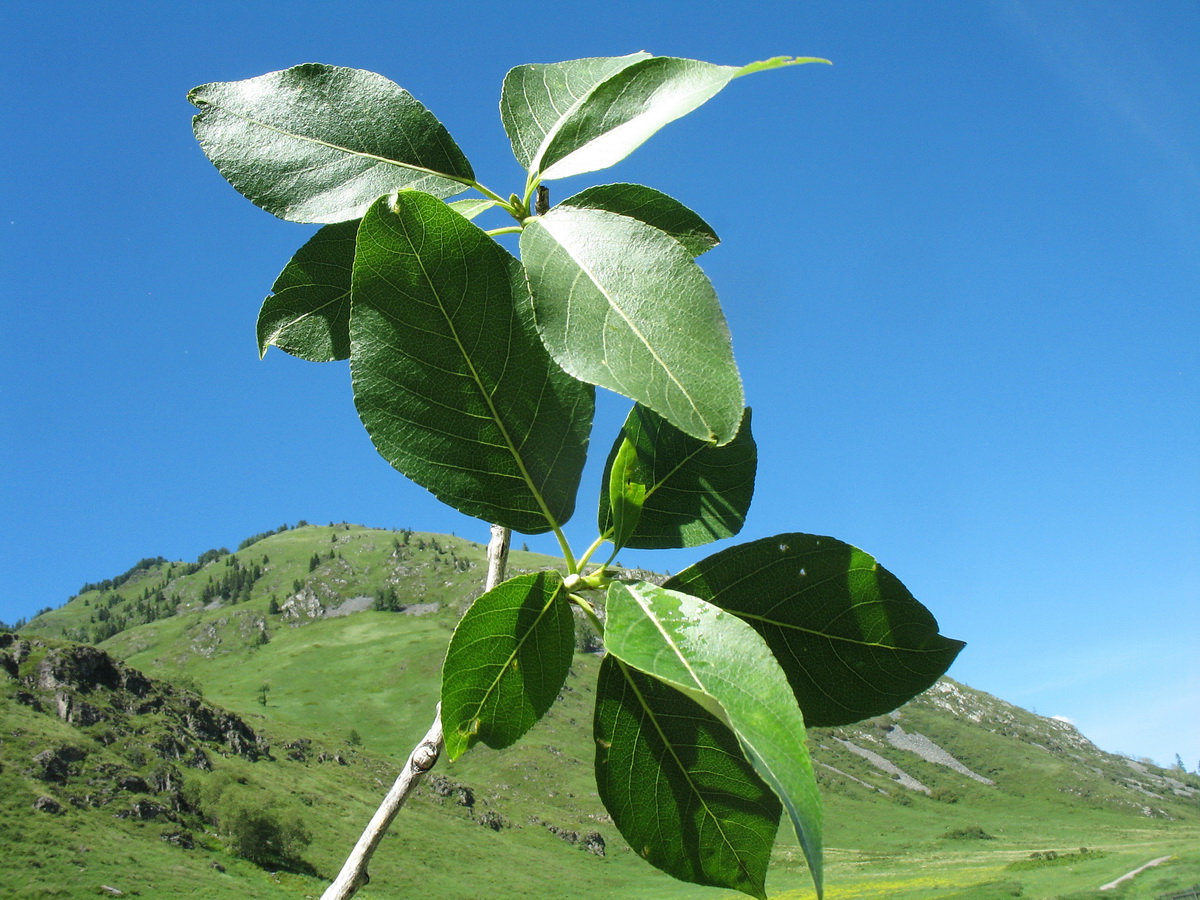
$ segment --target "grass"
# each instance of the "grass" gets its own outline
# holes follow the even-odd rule
[[[446,642],[467,599],[478,591],[485,549],[459,538],[411,533],[404,552],[391,532],[340,525],[297,528],[271,536],[237,553],[241,566],[270,559],[248,600],[205,610],[199,600],[205,585],[229,565],[221,559],[188,576],[177,566],[142,573],[108,594],[113,610],[135,612],[138,598],[162,585],[181,598],[179,614],[120,632],[103,646],[150,674],[201,686],[206,698],[239,714],[272,741],[275,762],[214,759],[217,770],[247,780],[246,789],[301,810],[315,840],[303,855],[319,876],[268,872],[232,856],[217,836],[198,832],[195,850],[181,850],[161,840],[163,821],[114,820],[111,809],[69,808],[59,817],[30,811],[38,790],[48,789],[22,774],[38,748],[80,737],[75,728],[21,705],[7,705],[0,740],[0,882],[13,897],[90,896],[104,883],[146,897],[196,894],[214,898],[319,896],[390,783],[399,763],[431,723]],[[1194,800],[1162,802],[1171,819],[1146,818],[1135,807],[1130,780],[1142,777],[1120,758],[1101,754],[1063,727],[958,685],[951,692],[918,699],[904,708],[899,719],[905,731],[923,733],[996,786],[986,786],[888,744],[889,716],[846,729],[813,730],[814,758],[844,774],[818,766],[826,805],[827,882],[829,898],[895,898],[1146,900],[1200,881],[1200,807]],[[520,743],[502,752],[477,747],[455,764],[439,763],[436,774],[471,791],[473,809],[425,785],[399,818],[376,857],[364,899],[462,895],[506,897],[729,898],[740,895],[678,883],[645,865],[608,822],[594,790],[590,729],[596,656],[578,655],[558,704]],[[377,612],[299,622],[266,613],[270,599],[287,599],[297,579],[328,605],[395,586],[403,602],[430,604],[424,615]],[[784,825],[768,884],[773,899],[806,900],[814,895],[802,855]],[[834,737],[883,753],[936,791],[936,798],[903,790]],[[52,633],[89,624],[101,594],[83,596],[33,622],[26,632]],[[599,831],[607,843],[603,859],[563,841],[548,826],[561,831]],[[1174,859],[1107,893],[1097,887],[1164,854]],[[514,551],[510,573],[553,564],[551,558]],[[288,746],[299,740],[312,741],[306,762],[288,758]],[[1059,852],[1054,864],[1025,867],[1031,853]],[[498,832],[478,823],[486,812],[505,824]],[[270,683],[266,706],[259,703],[262,684]],[[262,622],[271,639],[259,645]],[[323,559],[310,571],[314,551]]]
[[[976,783],[955,784],[962,798],[949,805],[920,795],[901,805],[863,791],[827,792],[830,897],[1049,897],[1102,884],[1149,860],[1200,838],[1195,826],[1182,833],[1177,823],[1138,819],[1089,805],[1066,806],[1033,790],[1048,776],[1038,769],[1032,784],[1022,784],[1023,802]],[[287,724],[299,733],[344,737],[358,730],[365,749],[400,756],[425,732],[436,697],[441,654],[453,623],[452,615],[409,616],[371,612],[278,631],[270,644],[247,655],[259,665],[247,665],[247,656],[231,654],[193,661],[189,671],[203,683],[208,697],[260,723]],[[518,829],[497,838],[464,818],[460,852],[470,854],[489,870],[506,871],[540,842],[561,853],[561,841],[528,821],[535,818],[572,830],[600,829],[609,843],[611,859],[588,861],[578,854],[566,860],[599,869],[594,889],[607,896],[735,896],[662,881],[634,857],[611,828],[598,825],[592,816],[603,816],[591,777],[590,706],[596,658],[579,656],[562,700],[525,740],[502,754],[482,748],[438,771],[470,787]],[[811,897],[810,880],[797,847],[785,842],[777,853],[770,884],[779,897]],[[1054,872],[1012,870],[1010,866],[1046,849],[1069,854],[1084,846],[1104,851],[1105,857],[1057,862]],[[947,839],[947,832],[977,830],[996,836],[992,841]],[[255,698],[265,670],[273,683],[266,709]],[[395,853],[428,856],[406,842],[407,812]],[[435,861],[413,881],[403,875],[401,885],[438,881]],[[909,762],[905,767],[932,784],[945,775]],[[534,882],[523,888],[547,897],[560,888]],[[355,814],[360,822],[369,814],[374,795],[370,795]],[[327,686],[336,677],[340,690],[332,694]],[[585,896],[583,889],[562,896]]]
[[[1010,859],[1013,851],[999,850],[992,853],[924,853],[914,850],[884,857],[834,849],[828,855],[830,889],[825,894],[831,900],[871,900],[884,897],[896,900],[923,900],[929,898],[968,900],[1015,897],[1037,900],[1151,900],[1168,891],[1184,889],[1200,880],[1200,851],[1196,850],[1197,831],[1193,830],[1145,845],[1136,836],[1113,833],[1112,837],[1133,837],[1130,842],[1114,841],[1088,859],[1030,870],[1013,871]],[[1102,892],[1098,888],[1155,857],[1175,853],[1172,862],[1146,871],[1119,889]],[[815,893],[807,888],[792,890],[778,885],[772,900],[813,900]]]

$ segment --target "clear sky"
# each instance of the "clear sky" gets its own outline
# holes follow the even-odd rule
[[[835,62],[746,77],[609,171],[551,184],[556,198],[598,181],[639,181],[676,196],[705,216],[726,242],[702,259],[728,315],[761,449],[758,492],[743,538],[797,530],[832,535],[868,550],[937,615],[944,633],[969,642],[950,675],[1030,709],[1069,718],[1104,749],[1196,767],[1200,752],[1200,210],[1200,7],[1194,2],[759,2],[739,11],[728,0],[680,3],[218,2],[7,4],[0,42],[0,203],[3,577],[0,618],[12,623],[150,555],[183,560],[299,518],[448,532],[485,541],[487,527],[442,507],[377,457],[353,410],[345,364],[307,365],[274,350],[260,363],[253,338],[257,308],[285,261],[313,230],[261,213],[223,181],[193,142],[186,92],[199,83],[242,79],[310,60],[378,71],[410,90],[446,124],[486,185],[508,193],[523,184],[497,117],[500,80],[510,66],[640,50],[736,65],[781,54],[826,56]],[[627,404],[606,398],[593,435],[592,463],[601,464]],[[594,536],[594,468],[568,533],[579,547]],[[622,555],[622,563],[678,571],[701,552]]]

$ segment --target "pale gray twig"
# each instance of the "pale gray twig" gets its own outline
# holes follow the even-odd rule
[[[437,761],[444,746],[439,702],[433,723],[424,738],[413,750],[392,787],[375,813],[344,864],[338,876],[322,896],[322,900],[347,900],[369,881],[367,865],[395,816],[424,776]],[[511,529],[498,525],[492,525],[487,557],[488,567],[484,591],[490,590],[503,581],[511,538]]]

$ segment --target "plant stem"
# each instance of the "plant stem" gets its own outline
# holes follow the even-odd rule
[[[523,231],[523,226],[518,225],[516,226],[503,227],[485,231],[486,234],[493,237],[498,235],[519,233]]]
[[[530,208],[534,197],[534,194],[540,184],[540,178],[535,178],[531,172],[527,180],[523,200],[526,208]],[[534,210],[539,215],[544,214],[545,210]],[[536,207],[536,203],[532,204]]]
[[[443,747],[443,738],[439,704],[435,720],[424,738],[411,753],[395,782],[367,826],[336,879],[322,896],[322,900],[347,900],[370,881],[367,868],[371,857],[383,838],[391,822],[413,789],[417,786],[424,775],[436,762]]]
[[[348,900],[370,881],[367,869],[370,860],[395,816],[426,773],[436,764],[444,745],[439,703],[431,726],[422,741],[413,749],[395,782],[368,824],[335,880],[323,894],[321,900]],[[485,583],[485,592],[497,586],[504,578],[511,537],[511,529],[498,525],[492,525],[487,557],[488,567]]]
[[[511,542],[511,529],[494,523],[491,527],[491,536],[487,552],[488,568],[485,583],[485,592],[491,590],[503,581]]]

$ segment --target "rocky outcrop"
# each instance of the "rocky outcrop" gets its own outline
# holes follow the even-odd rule
[[[597,856],[604,857],[606,852],[606,844],[602,835],[597,831],[590,831],[582,832],[560,828],[554,825],[543,823],[549,831],[568,843]]]
[[[281,614],[284,619],[314,619],[322,617],[325,613],[324,606],[311,587],[306,586],[296,594],[284,601],[280,608]]]
[[[63,810],[62,807],[54,798],[47,796],[39,796],[33,804],[33,809],[42,812],[54,815],[62,814]]]
[[[76,746],[63,745],[44,750],[33,756],[31,774],[42,781],[60,784],[65,784],[70,776],[79,770],[75,764],[84,760],[87,755],[86,751]]]
[[[270,758],[268,745],[241,717],[205,702],[199,695],[148,677],[96,647],[0,634],[0,676],[9,678],[11,699],[42,715],[55,717],[77,729],[75,738],[57,738],[51,746],[31,747],[22,765],[23,774],[41,785],[32,809],[55,816],[71,808],[108,808],[116,818],[140,821],[163,820],[182,824],[196,819],[182,788],[186,769],[212,770],[214,756],[237,757],[252,761]],[[190,837],[177,841],[182,848],[192,843]]]
[[[162,732],[151,739],[149,744],[160,758],[203,769],[210,768],[207,753],[211,751],[252,761],[269,756],[269,747],[240,717],[206,703],[198,695],[150,678],[94,646],[18,638],[15,634],[0,634],[0,669],[20,684],[15,699],[36,710],[50,712],[79,729],[102,724],[117,735],[131,730],[130,718],[154,713],[162,722]],[[61,757],[66,748],[57,749],[41,763],[40,779],[53,780],[75,760]]]

